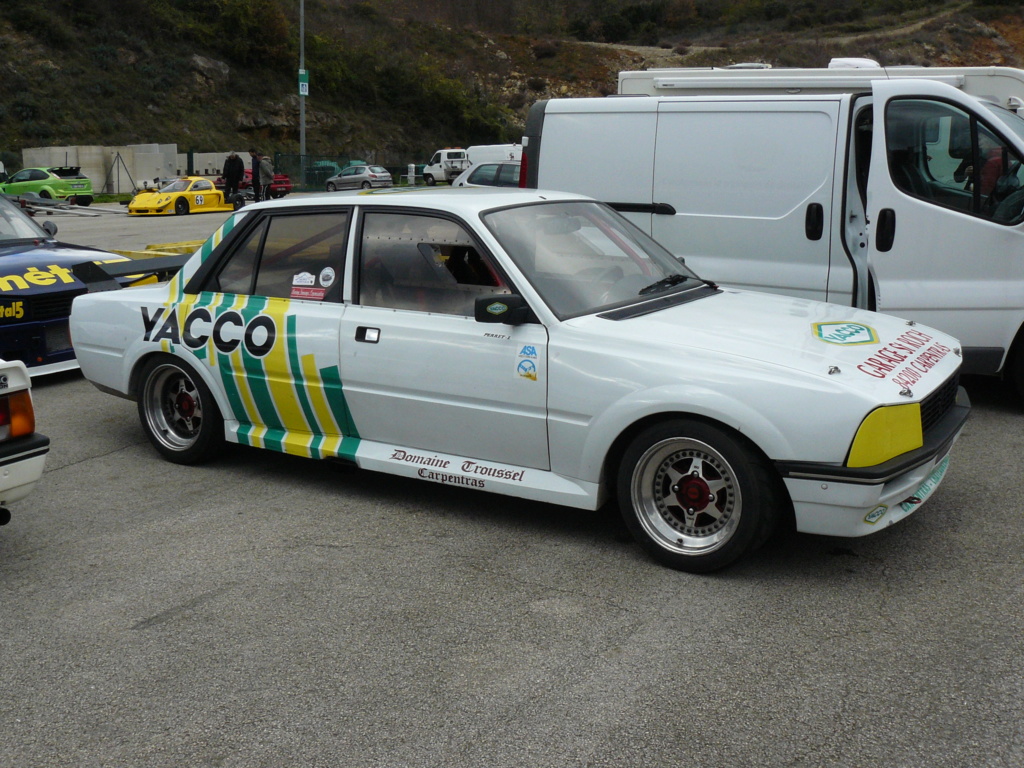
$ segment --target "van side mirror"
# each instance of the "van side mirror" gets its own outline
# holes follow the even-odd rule
[[[521,296],[513,294],[496,295],[479,297],[475,300],[474,309],[474,317],[477,322],[496,324],[521,325],[535,319],[532,312],[526,302]]]

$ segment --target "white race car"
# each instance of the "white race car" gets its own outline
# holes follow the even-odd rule
[[[956,339],[912,322],[846,307],[722,288],[701,278],[610,208],[580,195],[531,190],[472,189],[407,191],[395,189],[263,203],[236,211],[169,283],[82,295],[73,302],[71,333],[83,374],[101,390],[135,399],[144,429],[157,450],[171,462],[190,463],[214,457],[225,440],[315,458],[344,458],[364,468],[593,510],[615,497],[634,536],[654,557],[673,568],[697,572],[718,569],[759,545],[791,510],[801,532],[860,537],[896,522],[917,509],[939,484],[970,407],[957,379],[961,360]]]

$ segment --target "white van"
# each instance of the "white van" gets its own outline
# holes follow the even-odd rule
[[[471,165],[487,162],[520,162],[523,148],[518,144],[497,144],[495,145],[477,145],[468,147],[466,152]]]
[[[1013,110],[1024,104],[1024,73],[1007,69],[871,70],[654,70],[620,76],[621,90],[658,95],[540,101],[530,110],[524,140],[525,186],[581,192],[609,202],[707,278],[735,286],[876,309],[940,328],[960,339],[965,349],[964,372],[1007,373],[1024,393],[1024,189],[1024,120]]]

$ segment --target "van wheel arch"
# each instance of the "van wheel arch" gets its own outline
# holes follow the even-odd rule
[[[1024,400],[1024,325],[1017,332],[1006,359],[1002,373],[1004,379],[1010,382],[1020,397]]]

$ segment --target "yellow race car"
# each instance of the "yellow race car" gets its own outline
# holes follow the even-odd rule
[[[223,192],[215,188],[214,183],[205,177],[189,176],[172,180],[167,183],[157,191],[141,191],[135,195],[128,205],[128,213],[134,215],[163,215],[168,214],[183,215],[194,212],[228,212],[240,208],[244,203],[244,197],[235,194],[232,200],[226,200]]]

